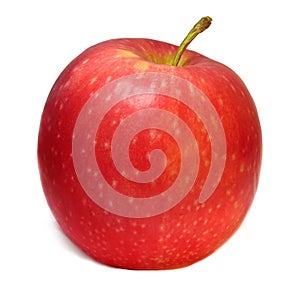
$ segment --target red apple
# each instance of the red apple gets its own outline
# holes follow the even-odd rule
[[[187,266],[208,256],[227,241],[240,226],[253,200],[257,187],[261,163],[262,147],[261,129],[255,105],[243,81],[229,68],[200,54],[185,49],[192,39],[210,25],[211,18],[205,16],[192,30],[179,48],[174,45],[150,39],[116,39],[100,43],[86,50],[71,62],[59,76],[49,95],[42,115],[38,141],[38,160],[42,184],[48,204],[64,233],[87,254],[103,264],[130,269],[169,269]]]

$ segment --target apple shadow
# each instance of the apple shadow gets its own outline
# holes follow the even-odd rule
[[[93,259],[86,254],[75,244],[66,236],[60,227],[58,223],[54,220],[51,225],[56,234],[56,236],[60,244],[61,243],[62,244],[64,248],[73,254],[82,259],[87,260],[91,262],[96,263]]]

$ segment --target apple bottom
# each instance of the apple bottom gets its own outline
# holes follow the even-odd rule
[[[66,235],[88,255],[102,264],[120,268],[145,270],[164,269],[174,269],[188,266],[205,258],[226,242],[238,228],[246,213],[246,208],[232,213],[229,208],[222,208],[221,203],[222,199],[213,206],[213,201],[208,205],[199,203],[198,193],[191,193],[178,206],[163,214],[148,218],[134,219],[116,216],[104,211],[97,206],[86,196],[82,196],[81,203],[76,206],[78,210],[76,216],[70,212],[70,214],[57,219]],[[216,199],[222,194],[222,190],[218,190],[211,199]],[[237,209],[238,205],[233,200],[230,205],[231,209]]]

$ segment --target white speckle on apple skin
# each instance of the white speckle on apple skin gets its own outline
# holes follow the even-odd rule
[[[70,81],[69,79],[68,82],[67,80],[63,86],[63,88],[65,88],[69,87],[71,82]]]
[[[118,183],[118,181],[117,180],[113,180],[112,183],[112,187],[115,188],[116,188],[116,187]]]
[[[230,83],[229,82],[228,78],[224,75],[221,75],[221,77],[226,83]]]
[[[232,194],[232,191],[229,189],[226,190],[226,195],[228,196]]]
[[[89,62],[89,58],[85,59],[82,63],[83,64],[87,64],[85,63]]]
[[[105,99],[106,102],[109,102],[110,101],[112,96],[111,96],[109,93]]]
[[[242,163],[240,165],[240,171],[242,174],[245,170],[245,165],[246,164]]]
[[[219,98],[218,100],[218,104],[219,106],[223,106],[224,104],[224,102],[222,98]]]
[[[106,83],[110,82],[110,81],[112,77],[111,76],[107,76],[106,79]]]
[[[97,80],[97,77],[93,77],[89,83],[90,85],[94,84]]]
[[[236,90],[235,86],[231,85],[230,86],[231,88],[234,93],[236,92]]]

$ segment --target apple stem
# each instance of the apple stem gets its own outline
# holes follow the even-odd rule
[[[172,64],[174,66],[178,66],[180,59],[187,47],[193,40],[196,36],[207,29],[210,25],[212,20],[213,19],[208,16],[205,16],[199,20],[189,32],[185,38],[180,45],[174,58]]]

